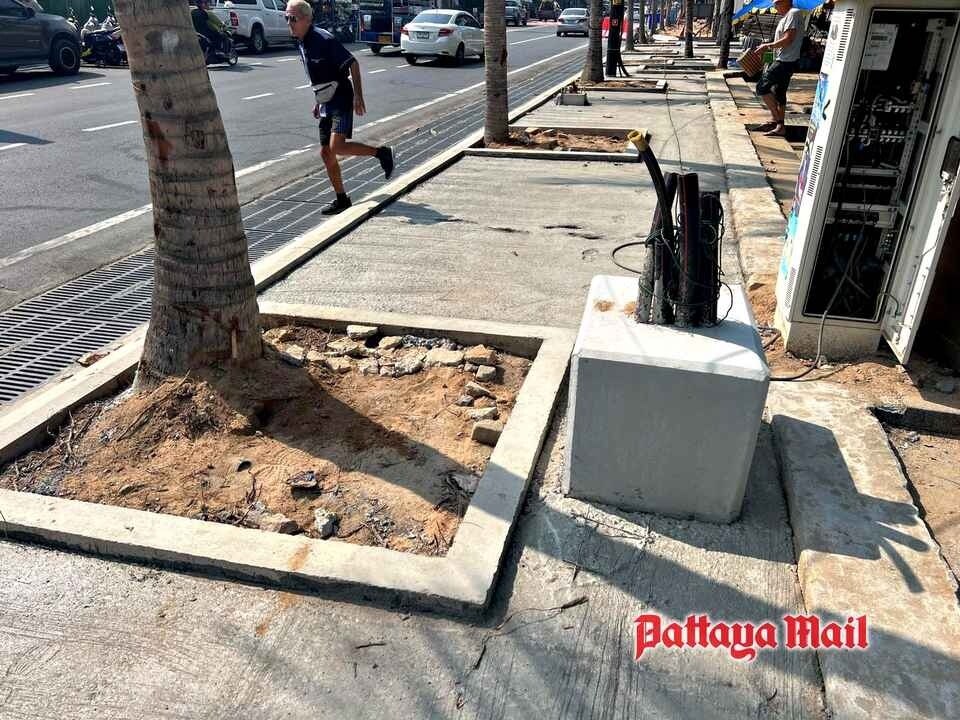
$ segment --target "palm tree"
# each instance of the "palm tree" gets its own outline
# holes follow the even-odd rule
[[[604,79],[604,74],[602,44],[602,0],[590,0],[589,37],[586,63],[581,77],[583,82],[592,83],[601,83]]]
[[[486,96],[484,141],[488,144],[494,142],[505,142],[508,138],[507,52],[505,17],[505,6],[503,2],[484,2],[484,44]]]
[[[684,11],[685,19],[685,31],[684,58],[693,58],[693,26],[694,4],[694,0],[685,0],[685,7]]]
[[[728,65],[732,32],[732,20],[734,8],[733,0],[723,0],[721,10],[719,26],[720,52],[717,65],[718,69],[726,69]]]
[[[648,41],[647,31],[645,23],[646,11],[646,5],[645,0],[638,0],[639,22],[639,39],[641,43],[647,43]],[[631,26],[631,33],[632,31],[632,24]]]
[[[259,316],[235,182],[233,163],[215,96],[212,90],[186,3],[163,0],[116,0],[115,8],[123,33],[134,91],[139,108],[150,179],[156,253],[152,313],[138,372],[138,388],[150,388],[169,376],[183,374],[195,367],[226,361],[245,362],[261,356]]]

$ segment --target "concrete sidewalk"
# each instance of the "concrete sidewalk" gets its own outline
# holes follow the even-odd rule
[[[872,515],[856,504],[834,513],[830,484],[842,476],[796,428],[799,421],[823,428],[846,422],[850,434],[834,432],[845,458],[880,450],[851,402],[824,414],[801,387],[772,393],[773,424],[762,424],[741,520],[724,526],[625,512],[564,498],[559,491],[567,429],[562,410],[554,420],[489,613],[476,622],[370,604],[362,595],[320,598],[140,567],[0,541],[0,718],[305,718],[323,714],[347,718],[694,718],[953,717],[956,661],[949,647],[924,641],[917,616],[945,615],[944,633],[953,627],[934,556],[919,547],[926,542],[893,474],[854,473],[857,493],[841,499],[866,502],[876,495],[893,515]],[[646,237],[655,201],[649,178],[641,164],[470,156],[414,189],[263,294],[268,300],[576,327],[590,280],[595,274],[626,274],[609,257],[614,247]],[[664,169],[700,172],[701,189],[720,190],[729,217],[722,259],[725,282],[743,280],[732,225],[747,229],[751,199],[765,201],[783,221],[746,137],[724,134],[735,118],[717,116],[727,102],[694,75],[668,105],[661,94],[611,93],[595,106],[611,121],[648,128]],[[715,620],[762,622],[809,611],[832,617],[856,606],[879,616],[878,654],[767,651],[748,663],[715,649],[649,650],[638,663],[633,657],[634,617],[646,611],[675,620],[703,613]],[[903,593],[876,549],[845,554],[815,541],[841,536],[861,514],[873,530],[899,523],[887,533],[911,552],[900,552],[927,593],[916,592],[902,622],[917,624],[918,632],[893,633],[896,618],[885,614],[882,592]],[[768,252],[751,254],[758,273],[773,254],[775,220],[757,230]],[[523,121],[543,126],[573,109],[546,106]],[[835,560],[845,572],[829,578],[815,569]],[[831,475],[825,480],[809,479],[807,460]],[[778,451],[787,468],[788,505],[778,468]],[[877,578],[874,606],[862,598]],[[617,258],[628,265],[636,258],[628,250]],[[805,496],[795,478],[807,478]],[[802,556],[800,581],[794,548]]]
[[[716,650],[651,650],[638,663],[632,659],[633,618],[646,609],[680,621],[689,613],[756,622],[803,610],[791,548],[791,536],[768,429],[763,430],[740,523],[718,526],[615,511],[563,498],[559,493],[566,428],[558,412],[490,612],[478,623],[369,605],[360,598],[318,598],[139,567],[13,543],[0,543],[0,665],[6,672],[0,691],[0,718],[315,717],[318,712],[343,718],[418,717],[811,718],[823,712],[816,656],[779,649],[764,652],[751,664]],[[576,327],[591,276],[618,271],[609,258],[614,246],[646,236],[654,204],[649,179],[639,164],[466,158],[390,206],[265,294],[272,299]],[[676,104],[670,116],[656,103],[643,112],[665,169],[680,169],[677,147],[684,147],[683,168],[700,171],[703,188],[725,190],[719,152],[702,82],[697,102]],[[727,281],[739,280],[734,247],[728,243],[724,257]],[[587,601],[561,611],[561,606],[581,597]]]

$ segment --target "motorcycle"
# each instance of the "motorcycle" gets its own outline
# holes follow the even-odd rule
[[[225,63],[232,67],[238,63],[238,54],[231,34],[229,31],[220,35],[218,43],[211,43],[206,36],[197,33],[198,42],[203,53],[206,65]]]
[[[81,49],[81,59],[86,62],[101,67],[108,65],[114,66],[127,64],[127,56],[119,28],[114,18],[109,15],[102,23],[98,22],[91,6],[90,16],[80,31]]]
[[[82,61],[100,66],[108,65],[115,66],[127,64],[127,56],[119,28],[92,30],[82,33],[81,38],[82,47],[81,54]]]

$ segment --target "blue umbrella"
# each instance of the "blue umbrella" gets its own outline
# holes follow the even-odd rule
[[[775,0],[751,0],[732,16],[734,21],[738,21],[750,13],[758,13],[770,10],[773,6]],[[824,4],[824,0],[793,0],[793,7],[805,11],[810,11],[815,9]]]

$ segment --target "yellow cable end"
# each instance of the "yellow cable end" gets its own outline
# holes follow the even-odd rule
[[[644,129],[636,129],[627,134],[627,140],[633,144],[637,149],[639,153],[648,150],[651,134]]]

